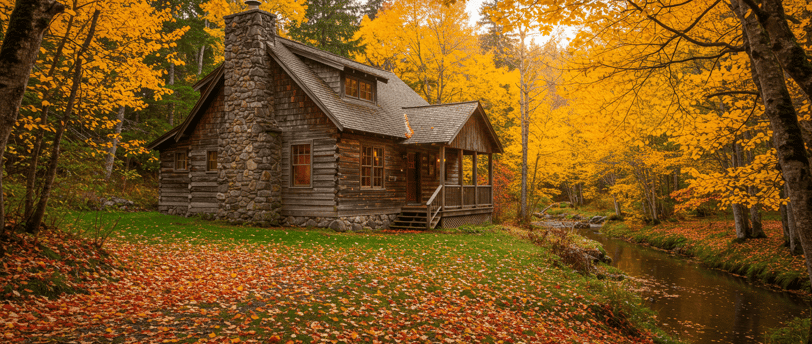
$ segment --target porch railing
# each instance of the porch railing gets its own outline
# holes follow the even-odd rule
[[[431,229],[434,220],[438,215],[442,209],[441,204],[435,204],[435,200],[442,191],[443,185],[439,185],[426,204],[427,212],[426,216],[427,220],[427,229]]]
[[[492,185],[445,185],[445,208],[450,209],[488,207],[492,206],[491,196],[492,194]]]

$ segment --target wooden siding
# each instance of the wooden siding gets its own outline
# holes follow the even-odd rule
[[[405,155],[409,153],[420,153],[420,203],[425,204],[440,184],[440,167],[436,165],[434,176],[429,174],[430,154],[434,156],[435,161],[440,158],[440,147],[428,145],[403,145],[392,139],[375,138],[361,134],[342,133],[338,143],[339,152],[338,197],[338,210],[340,216],[366,215],[377,214],[388,214],[399,212],[402,206],[406,205],[406,198],[407,176]],[[384,147],[384,189],[361,188],[360,181],[360,161],[362,147]],[[458,180],[454,162],[449,162],[453,168],[449,171],[452,175],[452,180]],[[456,152],[446,152],[449,156],[456,157]]]
[[[159,208],[162,212],[172,208],[187,207],[185,213],[214,213],[218,210],[217,191],[217,171],[210,172],[206,170],[207,151],[218,150],[218,131],[224,108],[222,86],[214,92],[213,98],[205,106],[205,110],[190,136],[161,150],[161,175],[159,183],[160,194]],[[188,158],[188,169],[184,171],[174,171],[174,154],[178,152],[186,153]]]
[[[338,154],[336,144],[338,130],[329,119],[292,79],[283,70],[278,64],[272,62],[272,69],[274,76],[275,100],[274,98],[275,117],[282,132],[282,216],[333,217],[337,216],[336,199],[336,178]],[[291,165],[290,157],[292,144],[306,144],[312,144],[312,162],[311,187],[291,187]]]
[[[345,133],[341,134],[338,144],[339,157],[338,178],[338,211],[340,216],[346,216],[380,214],[389,214],[398,212],[405,201],[406,182],[405,161],[402,156],[406,152],[405,147],[390,139],[376,138],[359,134]],[[380,147],[384,149],[384,188],[380,189],[361,188],[360,175],[361,146]]]
[[[183,208],[180,214],[185,214],[188,210],[190,192],[189,187],[190,179],[189,170],[175,171],[174,166],[174,159],[175,153],[183,153],[188,155],[189,140],[182,140],[160,151],[159,201],[159,211],[166,212],[172,209]]]
[[[334,68],[318,62],[303,57],[301,58],[308,67],[316,73],[336,94],[340,94],[341,86],[341,80],[340,71]]]
[[[484,122],[484,118],[477,112],[466,122],[455,139],[451,142],[450,147],[462,149],[470,151],[475,151],[481,153],[493,153],[495,144],[488,133],[489,130]]]
[[[223,86],[213,91],[214,95],[189,138],[190,144],[190,158],[189,162],[190,168],[190,183],[189,187],[190,195],[190,203],[189,210],[190,214],[199,213],[216,213],[219,205],[216,195],[218,191],[218,171],[207,171],[207,151],[218,151],[218,144],[220,124],[224,114],[224,103]]]

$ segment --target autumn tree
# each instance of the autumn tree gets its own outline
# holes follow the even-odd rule
[[[4,32],[2,44],[0,48],[0,232],[5,229],[5,203],[3,185],[3,174],[4,158],[8,138],[17,120],[21,104],[35,60],[39,51],[43,36],[54,16],[64,11],[64,5],[55,1],[45,0],[18,0],[8,18]]]
[[[697,61],[710,61],[729,56],[746,56],[746,65],[763,109],[763,115],[770,123],[771,139],[784,181],[788,187],[788,194],[806,256],[807,268],[812,273],[812,182],[805,143],[798,119],[798,112],[791,96],[785,74],[789,76],[807,98],[812,94],[812,65],[809,54],[798,42],[798,38],[805,34],[805,26],[789,21],[789,14],[806,10],[805,2],[784,2],[780,0],[770,0],[757,3],[750,1],[734,0],[729,3],[698,0],[679,2],[639,2],[631,0],[611,6],[601,2],[588,4],[566,0],[534,1],[504,1],[499,7],[503,12],[522,11],[528,13],[528,17],[550,24],[580,25],[584,28],[574,42],[582,49],[597,48],[591,56],[599,61],[610,57],[599,53],[608,51],[621,58],[610,63],[594,64],[584,70],[591,71],[608,68],[605,75],[609,77],[616,74],[637,74],[631,85],[613,90],[617,99],[626,96],[632,103],[639,99],[634,92],[648,89],[650,80],[665,80],[666,90],[676,90],[675,85],[687,69],[680,69]],[[662,111],[663,125],[657,131],[678,127],[679,121],[671,115],[688,112],[677,109],[685,103],[678,101],[662,102],[664,109],[672,105],[671,111]],[[621,123],[633,119],[625,116],[629,111],[621,111],[618,118]],[[739,95],[741,90],[732,90],[723,95],[730,96]],[[680,92],[673,92],[667,100],[681,97]],[[710,73],[704,80],[713,80]]]
[[[74,1],[67,10],[67,15],[57,17],[52,23],[36,62],[38,68],[33,72],[29,83],[31,90],[23,103],[20,117],[14,127],[14,143],[10,151],[20,162],[25,161],[26,190],[23,220],[29,232],[37,231],[46,211],[63,152],[62,141],[69,133],[74,141],[82,142],[88,149],[88,158],[108,156],[111,148],[110,140],[96,133],[113,129],[113,137],[118,137],[114,129],[120,122],[117,115],[124,106],[137,110],[146,106],[142,96],[143,90],[149,90],[158,98],[172,91],[163,88],[163,70],[147,62],[145,58],[174,45],[174,41],[184,33],[185,27],[168,33],[163,30],[163,22],[173,20],[168,10],[158,11],[146,1],[120,0],[103,3]],[[131,153],[146,153],[141,141],[117,141],[117,146]],[[175,54],[167,54],[161,59],[178,63]]]

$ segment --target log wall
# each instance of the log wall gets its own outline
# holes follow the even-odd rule
[[[278,125],[282,131],[282,216],[291,217],[337,217],[336,190],[336,178],[338,154],[336,145],[338,130],[332,122],[277,63],[272,61],[272,71],[274,75],[275,115]],[[291,145],[311,143],[312,155],[311,187],[291,187]]]
[[[190,179],[189,190],[189,210],[189,214],[204,213],[216,213],[219,205],[216,195],[218,191],[218,170],[207,171],[207,151],[218,151],[218,143],[220,124],[224,114],[223,87],[219,87],[213,91],[215,95],[209,104],[189,138],[189,162],[190,168],[189,175]]]
[[[218,206],[217,195],[217,171],[206,171],[206,164],[207,152],[211,150],[218,151],[218,128],[224,110],[222,86],[213,91],[214,97],[204,105],[206,110],[199,120],[192,134],[160,151],[160,159],[161,163],[159,183],[159,212],[180,215],[200,213],[216,213]],[[174,157],[177,152],[186,153],[188,166],[187,170],[175,171],[174,166]]]

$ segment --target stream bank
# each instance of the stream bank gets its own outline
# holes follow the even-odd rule
[[[750,283],[747,278],[710,268],[700,262],[686,259],[674,253],[628,242],[604,234],[600,225],[593,225],[588,228],[578,229],[579,234],[600,243],[608,256],[612,258],[610,265],[620,270],[637,286],[635,290],[643,296],[648,307],[658,312],[658,326],[668,332],[694,343],[760,343],[769,329],[779,327],[796,317],[809,316],[807,298],[795,293],[772,289]],[[552,227],[571,226],[575,223],[567,220],[546,220],[536,224]]]
[[[795,290],[807,294],[811,289],[803,255],[793,256],[783,244],[783,234],[780,221],[763,221],[764,228],[767,238],[751,239],[744,241],[736,239],[733,223],[722,219],[694,219],[677,222],[669,222],[653,226],[634,226],[621,222],[609,222],[600,231],[606,235],[635,243],[647,244],[683,256],[694,258],[709,267],[722,270],[745,277],[750,281],[772,285],[782,289]]]

